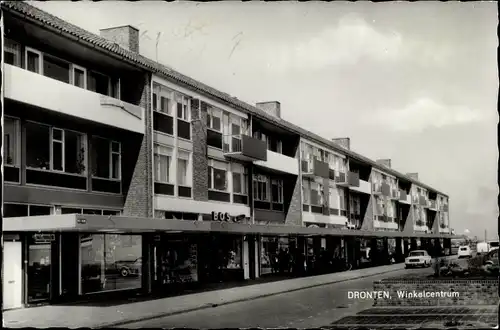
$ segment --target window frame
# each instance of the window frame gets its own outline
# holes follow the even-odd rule
[[[207,118],[208,120],[207,125],[207,129],[211,130],[218,133],[224,134],[224,130],[223,128],[224,124],[223,120],[224,116],[224,110],[218,108],[211,105],[207,104]],[[213,127],[213,118],[215,117],[220,119],[220,129],[218,130],[214,128]],[[220,117],[214,116],[214,112],[218,112],[220,113]]]
[[[305,205],[310,205],[311,203],[311,190],[310,181],[307,179],[303,178],[302,181],[302,204]],[[305,196],[307,196],[307,201],[305,197]]]
[[[15,136],[15,142],[16,140],[15,149],[15,158],[17,158],[13,161],[14,165],[8,164],[4,161],[4,166],[13,167],[21,167],[21,137],[22,139],[21,132],[21,122],[20,118],[17,117],[7,116],[4,115],[4,122],[3,124],[5,128],[5,119],[11,120],[14,122]],[[2,138],[5,138],[6,133],[4,128]],[[3,140],[3,145],[5,148],[5,143]],[[4,153],[4,157],[6,156]]]
[[[178,92],[174,90],[174,100],[177,105],[176,108],[176,112],[175,116],[177,120],[178,119],[186,122],[189,123],[191,122],[191,97],[188,96],[182,93]],[[178,109],[179,103],[177,99],[179,97],[181,101],[181,106],[184,107],[185,106],[185,110],[183,107],[182,109],[182,114],[186,115],[185,119],[184,117],[179,117],[179,113]],[[187,103],[184,105],[184,101]]]
[[[24,50],[24,69],[30,72],[35,73],[42,75],[44,75],[43,65],[43,61],[44,53],[36,49],[29,47],[26,46]],[[28,68],[28,53],[30,52],[38,55],[38,62],[39,72],[31,71]]]
[[[219,192],[230,193],[229,188],[229,182],[228,178],[229,168],[229,162],[227,162],[215,159],[209,159],[208,164],[210,173],[211,183],[210,181],[208,190],[213,191]],[[226,186],[224,190],[217,189],[214,184],[215,180],[214,175],[214,169],[223,170],[225,170],[225,186]],[[219,164],[225,164],[225,168],[221,168],[222,166],[218,167]]]
[[[253,175],[252,181],[255,188],[256,186],[257,192],[256,196],[254,193],[254,199],[255,201],[271,203],[272,199],[270,195],[270,177],[266,175],[260,174],[253,174]],[[263,195],[264,190],[259,188],[258,182],[262,183],[266,183],[265,184],[266,199],[262,199],[259,195]]]
[[[76,87],[83,88],[81,89],[87,90],[87,69],[81,66],[71,63],[70,68],[70,84]],[[83,76],[83,87],[77,86],[75,83],[75,70],[78,70],[83,71],[84,75]]]
[[[114,140],[109,140],[110,144],[110,150],[109,148],[110,154],[110,160],[109,158],[110,164],[110,179],[112,180],[121,181],[122,175],[122,170],[121,165],[122,167],[122,146],[121,142]],[[118,155],[118,160],[119,164],[118,169],[118,176],[117,178],[113,177],[113,155]],[[118,145],[118,151],[113,151],[113,143],[119,144]]]
[[[312,202],[312,198],[311,198],[311,205],[314,206],[323,206],[324,203],[323,198],[322,189],[322,184],[319,183],[315,181],[310,181],[310,183],[311,197],[312,197],[312,194],[313,191],[318,192],[318,204],[313,204]],[[318,187],[318,190],[314,189],[314,185]]]
[[[271,190],[270,188],[271,194],[271,202],[274,204],[284,204],[284,199],[283,180],[281,179],[275,179],[271,178],[271,184],[270,182]],[[275,185],[275,182],[278,187],[278,193],[279,193],[278,197],[278,201],[274,201],[273,198],[272,193],[273,191],[272,186]]]
[[[156,161],[154,161],[153,166],[153,178],[154,182],[165,184],[175,184],[175,180],[171,177],[174,172],[173,166],[174,152],[174,147],[155,142],[153,146],[153,159],[157,155],[169,158],[169,162],[167,165],[168,170],[168,174],[167,181],[163,181],[158,179],[158,172],[159,168],[156,164]],[[167,150],[170,152],[163,152],[162,153],[162,148],[166,148],[163,150]]]
[[[56,127],[52,126],[48,126],[50,127],[50,142],[51,140],[50,147],[50,171],[54,172],[65,173],[65,132],[63,129]],[[59,170],[54,169],[54,143],[60,144],[61,146],[61,158],[62,156],[61,163],[62,168],[63,169]],[[54,137],[54,133],[56,130],[61,132],[61,140],[56,140]]]
[[[22,47],[21,43],[18,42],[14,40],[8,38],[4,38],[3,49],[4,47],[4,52],[14,54],[14,57],[17,58],[17,63],[12,64],[17,67],[22,67]],[[13,53],[17,50],[17,54]],[[12,45],[7,45],[9,43]]]
[[[192,154],[190,151],[182,149],[177,149],[176,155],[176,159],[177,161],[175,169],[176,175],[175,177],[177,186],[186,187],[192,187],[192,180],[190,180],[190,172],[191,174],[190,168],[191,164]],[[182,184],[181,185],[178,179],[179,179],[179,160],[186,160],[186,173],[185,182],[187,183]],[[186,155],[186,158],[180,157],[181,153],[182,154]]]
[[[231,171],[232,189],[232,193],[241,196],[248,196],[248,169],[244,165],[237,163],[231,163]],[[241,180],[240,184],[242,188],[243,192],[235,192],[234,189],[234,173],[240,174],[240,180]]]

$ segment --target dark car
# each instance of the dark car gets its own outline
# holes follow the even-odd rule
[[[122,277],[126,277],[132,275],[139,275],[141,274],[142,266],[142,259],[141,257],[134,260],[124,260],[115,262],[115,266],[116,268],[119,272]]]
[[[482,266],[483,271],[487,273],[488,274],[493,274],[498,273],[499,269],[499,261],[498,257],[499,250],[495,249],[486,254],[483,260],[483,268]]]

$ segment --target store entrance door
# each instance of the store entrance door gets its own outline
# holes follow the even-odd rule
[[[55,234],[34,234],[28,242],[28,259],[27,272],[28,276],[27,280],[28,284],[28,303],[38,303],[50,300],[51,296],[52,274],[52,243],[55,239]]]

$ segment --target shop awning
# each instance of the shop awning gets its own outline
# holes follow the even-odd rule
[[[274,224],[270,225],[207,221],[197,221],[121,216],[113,216],[70,214],[62,215],[3,218],[3,232],[38,232],[45,231],[64,232],[68,231],[87,232],[133,233],[164,232],[211,232],[245,234],[257,234],[275,236],[285,235],[318,236],[347,236],[370,237],[386,237],[390,238],[403,237],[408,237],[410,235],[399,232],[383,231],[379,232],[356,230],[351,230],[311,227],[304,227]],[[456,238],[456,236],[445,234],[433,234],[415,233],[410,237],[421,238]]]

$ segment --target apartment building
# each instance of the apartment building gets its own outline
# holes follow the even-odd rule
[[[416,175],[404,175],[391,168],[390,160],[373,161],[351,151],[349,139],[326,139],[281,119],[281,103],[274,101],[250,105],[140,55],[139,30],[130,26],[103,29],[97,36],[23,2],[3,2],[4,26],[2,68],[5,85],[3,102],[4,116],[4,309],[41,303],[76,300],[89,295],[110,294],[114,292],[149,293],[182,285],[256,278],[273,272],[273,260],[280,251],[309,256],[323,249],[331,251],[342,248],[344,257],[352,261],[359,259],[362,238],[387,248],[387,239],[395,240],[401,257],[410,249],[410,239],[449,241],[448,196],[420,182]]]

